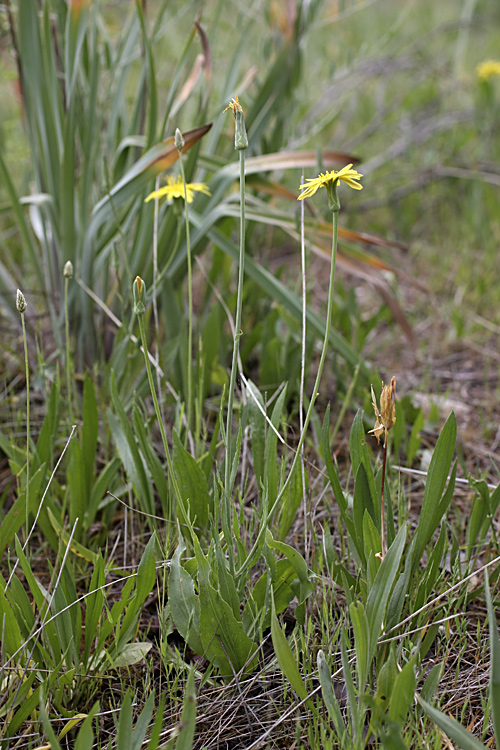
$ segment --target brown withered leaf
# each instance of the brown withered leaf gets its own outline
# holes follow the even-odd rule
[[[154,172],[159,174],[167,169],[175,163],[180,156],[175,145],[175,139],[173,135],[164,141],[165,149],[148,165],[144,169],[144,171],[154,168]],[[191,148],[211,129],[212,123],[193,129],[182,134],[184,141],[184,146],[182,150],[183,155]]]

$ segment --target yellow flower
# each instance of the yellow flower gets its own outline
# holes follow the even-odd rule
[[[357,190],[361,190],[363,186],[357,181],[363,176],[352,168],[353,164],[349,164],[338,171],[333,170],[329,172],[322,173],[316,178],[308,178],[304,184],[300,185],[300,189],[304,191],[298,196],[298,200],[311,197],[315,194],[320,187],[327,186],[342,180],[349,186]]]
[[[380,400],[380,410],[378,407],[373,389],[371,387],[372,403],[376,418],[375,428],[369,432],[373,433],[380,444],[380,438],[384,433],[384,444],[386,444],[388,432],[394,425],[396,421],[395,409],[396,381],[393,375],[390,385],[383,385]]]
[[[500,76],[500,61],[488,60],[481,63],[476,67],[476,71],[479,79],[482,81],[486,81],[495,76]]]
[[[149,194],[145,200],[147,202],[155,198],[159,198],[166,197],[168,201],[177,198],[184,198],[184,185],[181,177],[179,176],[176,180],[171,176],[167,176],[167,185]],[[208,187],[205,183],[186,183],[186,189],[187,201],[190,205],[193,201],[194,192],[200,192],[210,196],[211,194]]]

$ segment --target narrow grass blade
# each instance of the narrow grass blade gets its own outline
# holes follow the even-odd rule
[[[380,517],[380,504],[379,493],[376,492],[375,480],[366,441],[365,429],[363,423],[363,413],[359,409],[353,421],[349,439],[350,454],[352,463],[353,474],[356,478],[361,464],[364,467],[369,493],[374,504],[373,509],[375,515],[374,519],[378,525]]]
[[[335,730],[341,746],[345,747],[345,738],[347,731],[340,709],[339,703],[335,694],[329,667],[326,661],[324,653],[320,649],[317,660],[319,677],[324,701],[332,720],[334,724]]]
[[[84,721],[78,732],[76,739],[75,738],[74,750],[91,750],[94,746],[94,734],[92,728],[92,723],[96,714],[99,710],[99,703],[96,702],[87,716]]]
[[[369,667],[373,656],[374,650],[371,646],[371,632],[373,632],[372,623],[368,621],[366,612],[362,602],[352,603],[350,604],[349,610],[354,636],[356,655],[356,663],[358,682],[358,688],[361,692],[365,689],[366,685]]]
[[[116,448],[126,470],[128,476],[134,487],[135,492],[143,507],[149,512],[155,507],[150,478],[147,472],[128,418],[117,390],[115,377],[113,372],[111,383],[111,395],[115,412],[108,410],[108,421]]]
[[[374,654],[377,641],[380,636],[383,621],[385,616],[390,594],[397,574],[406,539],[406,526],[402,526],[395,540],[389,549],[379,569],[367,599],[366,612],[370,630],[370,642],[371,658]]]
[[[155,706],[155,693],[151,692],[138,718],[132,731],[131,744],[131,750],[139,750],[143,746],[147,731]]]
[[[485,569],[485,593],[488,611],[489,633],[491,659],[489,689],[489,693],[492,718],[496,742],[496,746],[500,748],[500,642],[495,609],[492,602],[487,571]]]
[[[132,699],[130,687],[126,692],[125,696],[120,707],[116,738],[116,746],[117,750],[132,750]]]
[[[271,593],[271,601],[272,605],[271,620],[271,636],[274,649],[279,666],[284,676],[289,682],[296,693],[301,700],[305,700],[308,696],[308,692],[299,670],[296,659],[290,647],[287,639],[278,621],[276,614],[273,594]],[[312,708],[312,703],[308,699],[307,704]]]
[[[485,745],[468,732],[459,722],[430,705],[423,699],[419,696],[418,700],[425,712],[434,723],[438,725],[457,746],[463,750],[486,750]]]
[[[25,217],[25,210],[22,206],[1,153],[0,154],[0,181],[7,194],[10,201],[10,207],[15,217],[17,225],[21,234],[24,248],[28,254],[30,271],[35,274],[36,283],[40,285],[44,285],[44,274],[42,262],[30,227]]]
[[[362,729],[362,710],[358,705],[353,677],[347,654],[348,643],[347,640],[346,629],[341,632],[341,654],[343,673],[345,684],[349,709],[348,715],[350,714],[352,724],[351,731],[354,741],[354,746],[357,747],[356,740],[360,738]]]
[[[193,743],[196,724],[197,702],[194,677],[195,667],[193,666],[190,670],[186,684],[184,696],[183,708],[181,716],[180,729],[175,746],[175,750],[192,750]]]
[[[264,473],[265,457],[265,445],[266,423],[264,414],[265,410],[264,402],[261,394],[257,387],[251,380],[247,380],[247,389],[251,394],[248,399],[248,407],[251,442],[253,466],[258,490],[261,495],[262,489],[261,485]]]
[[[212,509],[212,504],[205,475],[197,462],[184,447],[175,429],[173,435],[173,443],[172,460],[182,498],[185,506],[189,511],[190,522],[194,524],[199,536],[205,535],[208,529],[209,514]]]
[[[22,644],[21,632],[14,613],[4,593],[5,585],[4,579],[0,577],[0,587],[3,591],[0,591],[0,621],[2,629],[2,645],[4,657],[10,657],[19,650]]]
[[[87,488],[91,487],[93,483],[94,473],[94,467],[97,450],[98,440],[99,418],[95,391],[95,387],[88,373],[86,373],[84,382],[83,397],[83,416],[82,439],[82,456],[84,464],[86,483]]]

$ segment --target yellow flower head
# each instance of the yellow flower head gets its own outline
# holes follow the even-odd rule
[[[179,176],[176,180],[171,176],[167,176],[167,185],[149,194],[145,200],[147,202],[155,198],[159,198],[166,197],[168,201],[177,198],[184,198],[184,185],[181,177]],[[186,183],[186,191],[187,201],[190,205],[193,201],[194,192],[200,192],[210,196],[211,194],[208,187],[205,183]]]
[[[487,60],[479,64],[476,68],[476,70],[478,77],[481,81],[486,81],[495,76],[500,76],[500,61],[491,60]]]
[[[396,421],[395,409],[396,381],[393,375],[390,385],[383,385],[380,400],[380,410],[378,407],[373,389],[371,387],[372,403],[376,418],[375,428],[369,432],[373,433],[380,444],[380,438],[384,433],[384,444],[386,444],[388,432],[394,425]]]
[[[326,186],[342,181],[354,189],[360,190],[364,187],[358,181],[363,175],[352,169],[353,165],[349,164],[338,171],[333,170],[325,173],[321,173],[317,178],[308,178],[304,184],[300,185],[300,189],[304,191],[298,196],[298,200],[311,197],[315,194],[320,187]]]

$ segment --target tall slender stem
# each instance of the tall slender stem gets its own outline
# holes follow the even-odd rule
[[[286,480],[278,495],[274,504],[270,511],[271,516],[288,488],[297,464],[301,457],[302,449],[316,399],[319,394],[319,386],[321,379],[327,351],[331,327],[331,321],[333,306],[333,298],[337,249],[338,219],[338,211],[332,211],[332,255],[325,329],[325,333],[321,355],[315,382],[309,405],[300,437],[291,467]]]
[[[26,501],[26,539],[28,539],[29,527],[29,497],[30,475],[30,402],[29,367],[28,358],[27,341],[24,312],[21,312],[21,317],[23,334],[26,378],[26,424],[27,435],[26,458],[26,491],[25,495]]]
[[[386,553],[386,545],[385,522],[385,500],[384,496],[385,490],[386,465],[387,455],[387,448],[388,436],[386,433],[384,442],[383,461],[382,469],[381,488],[381,538],[382,558],[384,558]]]
[[[148,354],[148,349],[143,314],[138,314],[139,327],[143,351],[146,367],[148,380],[157,419],[160,430],[163,445],[167,460],[168,468],[175,496],[178,504],[185,514],[184,505],[175,474],[161,413],[157,397]]]
[[[232,527],[232,512],[231,497],[233,488],[231,481],[233,459],[232,452],[232,415],[239,349],[239,339],[241,335],[241,327],[245,250],[245,150],[239,150],[240,162],[240,243],[237,297],[232,361],[228,393],[227,410],[226,444],[225,479],[225,501],[228,507],[230,523],[229,534]],[[233,549],[227,538],[227,541],[230,551],[230,561],[233,565]]]
[[[73,419],[72,414],[72,400],[71,377],[70,343],[69,336],[69,319],[68,296],[68,289],[69,279],[66,275],[65,280],[64,289],[65,326],[66,371],[66,384],[67,392],[68,414],[68,418],[69,424],[72,424]]]
[[[193,406],[192,365],[193,348],[192,343],[193,315],[192,274],[192,267],[189,220],[187,193],[187,189],[182,157],[182,150],[179,151],[179,161],[184,190],[185,219],[186,227],[186,245],[188,276],[188,338],[187,369],[187,432],[189,437],[191,425]]]
[[[301,201],[300,226],[301,224],[301,266],[302,288],[302,328],[301,351],[301,366],[299,400],[299,429],[301,434],[303,432],[304,420],[304,399],[305,377],[306,355],[306,335],[307,313],[307,294],[306,271],[305,242],[304,201]],[[301,454],[302,487],[303,499],[304,529],[304,550],[306,562],[309,562],[310,543],[309,526],[309,508],[308,497],[305,474],[304,445],[302,445]],[[301,184],[305,181],[303,172],[301,178]]]

